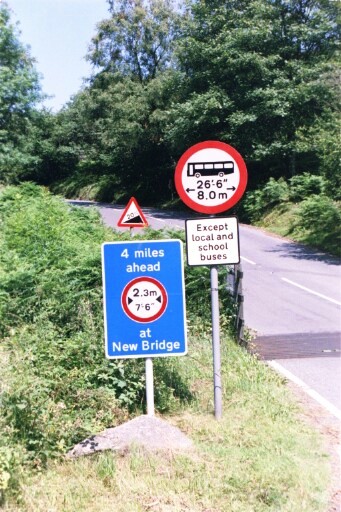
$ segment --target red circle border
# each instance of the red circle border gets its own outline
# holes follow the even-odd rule
[[[198,212],[203,213],[212,214],[221,213],[231,208],[240,200],[244,193],[247,185],[248,175],[246,165],[242,157],[236,149],[226,143],[219,141],[205,141],[191,146],[180,158],[176,166],[174,179],[177,192],[183,202],[192,209]],[[182,183],[182,170],[187,160],[195,153],[202,149],[211,149],[209,148],[220,149],[229,153],[234,159],[238,165],[240,176],[240,181],[234,195],[224,203],[214,206],[205,206],[190,199],[186,193]]]
[[[126,284],[122,292],[121,301],[123,309],[127,316],[133,320],[141,323],[145,323],[152,322],[160,318],[165,311],[168,303],[168,298],[167,293],[164,287],[160,282],[153,278],[148,276],[141,276],[130,281]],[[151,317],[144,319],[135,315],[127,308],[126,304],[126,300],[129,289],[135,284],[142,281],[147,281],[152,283],[160,288],[161,294],[163,298],[163,303],[161,308],[159,312]]]

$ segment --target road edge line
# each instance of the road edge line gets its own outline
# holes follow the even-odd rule
[[[307,385],[303,381],[286,369],[281,365],[277,362],[272,360],[266,363],[276,371],[281,374],[289,380],[293,382],[299,386],[303,391],[316,401],[335,417],[341,421],[341,411],[318,393]]]
[[[241,256],[241,259],[252,265],[256,265],[257,263],[243,256]]]
[[[281,276],[281,280],[287,283],[297,287],[311,294],[335,304],[339,306],[341,306],[341,302],[337,301],[337,300],[315,291],[308,288],[295,282]]]

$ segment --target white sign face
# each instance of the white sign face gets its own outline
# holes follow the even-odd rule
[[[239,168],[234,159],[221,150],[213,148],[207,148],[199,151],[190,157],[185,163],[182,178],[183,187],[190,197],[201,203],[208,208],[217,206],[227,202],[231,197],[239,184],[240,180]]]
[[[235,205],[243,195],[247,182],[247,172],[245,164],[240,154],[233,147],[218,141],[208,141],[193,146],[183,154],[177,165],[175,173],[175,186],[182,201],[194,210],[203,213],[213,214],[223,212]]]
[[[191,219],[186,221],[187,262],[189,266],[222,265],[237,264],[240,262],[238,222],[236,217],[219,217],[215,218]]]

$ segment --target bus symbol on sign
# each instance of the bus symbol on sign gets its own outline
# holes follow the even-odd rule
[[[189,162],[187,165],[187,176],[194,176],[198,178],[202,176],[216,176],[223,177],[224,175],[233,174],[234,172],[234,161],[222,161],[220,162]]]

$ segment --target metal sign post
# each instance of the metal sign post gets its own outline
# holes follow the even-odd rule
[[[238,221],[236,217],[212,217],[201,219],[186,219],[187,260],[188,266],[199,266],[205,265],[210,266],[211,292],[212,343],[213,359],[214,403],[215,418],[219,420],[222,416],[222,393],[221,370],[220,337],[219,305],[218,286],[218,269],[217,264],[234,264],[240,262]]]
[[[147,415],[150,416],[154,416],[154,392],[153,369],[153,362],[152,358],[146,358],[145,363],[146,388]]]
[[[104,304],[105,346],[107,358],[145,358],[147,407],[148,415],[154,415],[153,357],[179,356],[186,354],[187,348],[182,241],[168,240],[150,240],[103,243],[102,248],[102,257]]]
[[[180,158],[177,164],[174,177],[176,189],[180,197],[185,204],[195,211],[206,214],[213,215],[224,212],[234,206],[241,198],[245,191],[247,183],[247,168],[241,155],[232,147],[225,143],[218,141],[207,141],[196,144],[188,149]],[[238,222],[235,217],[224,218],[218,217],[212,217],[208,219],[195,219],[186,221],[187,264],[191,266],[210,266],[211,284],[212,340],[213,356],[214,392],[214,406],[216,419],[220,419],[222,415],[222,396],[220,342],[219,308],[218,289],[218,270],[217,265],[239,264],[239,245]]]
[[[236,217],[209,217],[211,218],[191,219],[186,219],[187,262],[189,266],[199,266],[206,265],[210,266],[211,292],[212,343],[213,359],[214,401],[214,407],[216,420],[222,418],[222,393],[221,370],[220,339],[219,305],[218,288],[218,271],[217,264],[234,264],[240,262],[238,221]]]
[[[217,267],[212,266],[210,270],[211,282],[211,302],[212,324],[212,338],[213,360],[214,390],[214,403],[215,419],[221,419],[222,415],[222,393],[221,370],[220,340],[219,304],[218,289],[218,271]]]

